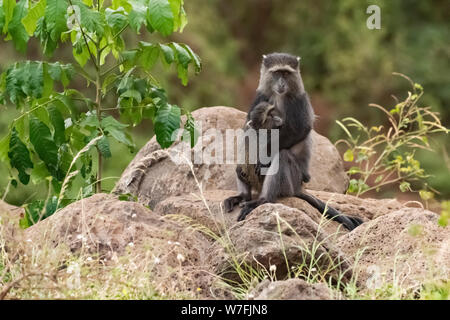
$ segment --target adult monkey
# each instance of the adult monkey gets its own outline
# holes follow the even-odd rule
[[[242,175],[242,165],[238,165],[236,170],[239,195],[228,198],[224,201],[225,210],[230,213],[236,205],[243,203],[243,207],[237,221],[244,220],[247,215],[257,207],[265,203],[274,203],[280,197],[294,196],[304,200],[317,209],[328,218],[333,219],[342,224],[350,231],[362,223],[360,219],[355,217],[345,216],[335,209],[327,206],[324,202],[305,192],[302,183],[310,181],[309,166],[312,148],[312,140],[311,133],[315,116],[308,96],[304,87],[299,68],[300,58],[284,53],[273,53],[263,57],[259,84],[254,101],[247,116],[247,128],[249,123],[253,123],[253,129],[273,129],[263,126],[268,115],[260,110],[265,108],[269,110],[274,108],[281,119],[281,125],[277,126],[279,130],[279,169],[275,174],[262,176],[262,187],[258,199],[251,201],[251,190],[257,187]],[[258,119],[262,114],[265,119]]]

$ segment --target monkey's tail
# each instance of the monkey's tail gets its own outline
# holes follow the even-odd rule
[[[312,206],[314,207],[328,218],[336,221],[344,225],[344,227],[351,231],[363,223],[363,220],[357,217],[353,217],[349,216],[343,214],[337,210],[331,207],[326,205],[324,202],[309,194],[304,192],[299,193],[295,196],[306,201]]]

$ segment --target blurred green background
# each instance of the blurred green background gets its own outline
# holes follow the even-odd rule
[[[191,77],[188,87],[182,86],[174,73],[157,68],[154,74],[168,91],[171,102],[192,110],[201,107],[217,105],[231,106],[247,111],[254,95],[258,80],[260,63],[262,54],[273,52],[288,52],[301,56],[301,72],[318,118],[315,128],[318,132],[329,137],[333,142],[344,136],[342,130],[335,124],[335,120],[348,116],[355,117],[367,125],[378,124],[384,119],[378,111],[368,107],[368,103],[377,103],[390,108],[396,105],[390,94],[396,94],[403,99],[409,87],[407,82],[397,77],[392,76],[392,72],[401,72],[424,86],[425,94],[422,102],[440,113],[444,125],[449,128],[450,118],[450,9],[448,0],[417,1],[413,0],[374,0],[370,1],[354,0],[327,1],[319,0],[184,0],[189,22],[183,33],[161,41],[175,40],[189,44],[203,60],[203,70],[200,75]],[[418,152],[423,166],[432,175],[427,182],[441,193],[440,198],[450,198],[450,162],[448,157],[449,137],[439,137],[430,141],[436,149],[436,153]],[[113,158],[107,161],[104,176],[110,177],[104,184],[105,189],[111,190],[124,169],[134,156],[126,147],[117,144],[112,146]],[[38,43],[30,42],[27,55],[21,55],[14,50],[11,43],[0,40],[0,72],[4,71],[13,61],[28,59],[43,59]],[[11,190],[6,197],[8,202],[19,204],[44,196],[46,188],[32,185]],[[146,122],[135,128],[129,128],[139,150],[153,135],[151,123]],[[372,3],[381,7],[381,30],[369,30],[366,26],[366,9]],[[0,136],[5,135],[7,124],[18,115],[13,106],[0,106]],[[70,61],[72,47],[62,46],[51,60]],[[6,186],[8,174],[6,167],[0,163],[0,196]],[[139,40],[130,34],[125,36],[132,42],[140,40],[152,41],[152,35],[143,33]],[[91,90],[80,80],[72,85],[80,90]],[[379,196],[395,196],[397,192],[394,188]],[[107,100],[109,104],[115,104],[116,98],[113,94]]]

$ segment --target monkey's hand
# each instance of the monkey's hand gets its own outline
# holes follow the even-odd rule
[[[262,163],[258,161],[255,166],[255,174],[258,176],[262,175],[261,174],[261,169],[264,168],[269,168],[271,163],[267,164],[262,164]]]
[[[308,183],[310,181],[311,177],[309,174],[309,173],[304,172],[303,174],[302,181],[306,183]]]

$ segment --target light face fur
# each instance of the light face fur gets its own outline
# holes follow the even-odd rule
[[[260,72],[260,78],[258,90],[259,91],[267,95],[284,95],[284,94],[304,92],[303,82],[300,73],[299,64],[300,58],[288,54],[278,53],[274,53],[263,57],[263,61]]]

